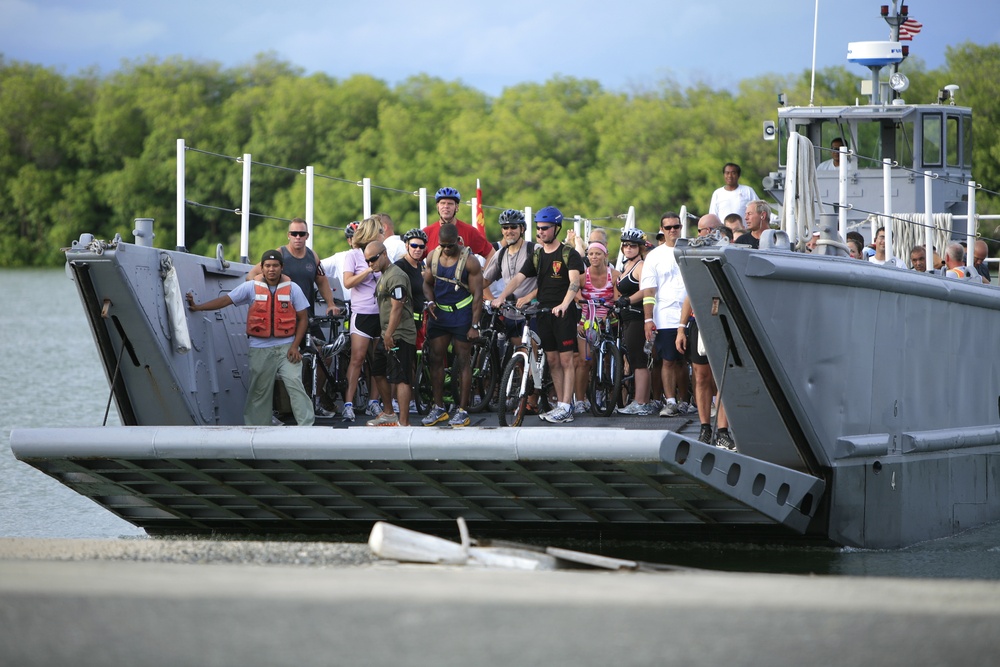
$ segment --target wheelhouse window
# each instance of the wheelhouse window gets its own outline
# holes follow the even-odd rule
[[[943,124],[942,114],[937,113],[923,115],[922,122],[922,157],[923,167],[943,166],[942,136]]]
[[[948,115],[946,122],[945,142],[947,161],[947,166],[953,167],[957,167],[961,166],[961,145],[960,141],[961,133],[961,119],[957,116]]]

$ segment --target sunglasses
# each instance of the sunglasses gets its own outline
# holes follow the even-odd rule
[[[449,249],[454,248],[458,245],[455,243],[439,243],[439,247],[443,249]]]
[[[624,242],[620,245],[624,248],[632,247],[633,248],[638,248],[639,244],[631,242]]]
[[[676,225],[661,225],[661,229],[668,231],[680,230],[682,225],[678,224]]]
[[[308,236],[308,232],[306,231],[289,231],[288,234],[293,237],[304,237]]]
[[[504,230],[512,230],[519,229],[521,225],[514,224],[511,224],[507,225],[501,225],[501,229]]]
[[[385,250],[383,250],[374,256],[365,260],[368,265],[370,265],[378,261],[380,257],[384,254]]]
[[[408,244],[410,248],[419,249],[424,249],[426,248],[426,244],[417,244],[412,243]]]
[[[555,226],[553,225],[540,225],[535,228],[539,232],[547,231],[553,228]]]

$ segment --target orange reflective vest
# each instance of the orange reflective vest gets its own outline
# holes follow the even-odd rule
[[[276,287],[273,297],[267,282],[254,281],[254,299],[250,305],[247,318],[247,335],[261,338],[294,336],[296,328],[296,312],[292,303],[291,289],[292,283],[285,275],[281,277],[286,281],[281,283]]]

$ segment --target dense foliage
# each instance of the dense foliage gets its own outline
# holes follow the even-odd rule
[[[284,242],[285,219],[304,214],[305,180],[297,170],[313,164],[318,176],[315,191],[316,250],[323,256],[343,247],[343,235],[334,229],[361,215],[362,193],[356,183],[366,176],[383,189],[373,191],[373,210],[389,212],[403,231],[419,222],[417,189],[452,185],[470,198],[477,178],[482,179],[485,203],[496,208],[557,205],[567,214],[606,219],[636,206],[640,227],[652,230],[661,211],[686,205],[694,214],[705,210],[727,160],[743,165],[743,181],[760,190],[760,180],[773,168],[775,144],[761,141],[761,121],[775,118],[776,94],[784,91],[792,104],[808,103],[810,74],[745,80],[736,93],[698,85],[683,89],[673,81],[626,93],[606,91],[596,81],[565,78],[511,87],[494,99],[465,84],[418,75],[394,87],[365,75],[339,80],[322,75],[305,76],[298,68],[267,55],[236,69],[182,59],[135,61],[106,77],[88,73],[68,77],[40,66],[0,59],[0,265],[53,265],[62,261],[60,250],[85,231],[110,240],[117,232],[128,238],[135,217],[156,218],[158,247],[174,246],[176,139],[213,154],[187,151],[187,200],[214,207],[187,206],[187,247],[208,255],[220,241],[232,259],[237,255],[242,167],[234,158],[251,152],[254,163],[252,196],[254,252]],[[1000,190],[1000,45],[966,45],[950,49],[944,70],[927,71],[912,58],[904,66],[913,83],[908,100],[932,101],[943,83],[960,84],[963,103],[975,108],[977,180]],[[858,77],[841,67],[818,72],[816,104],[854,100]],[[486,215],[491,238],[498,238],[495,210]],[[995,206],[988,195],[981,197],[981,208]]]

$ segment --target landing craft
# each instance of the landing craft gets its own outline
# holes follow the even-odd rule
[[[795,540],[889,549],[948,535],[1000,518],[1000,358],[944,355],[942,349],[991,350],[1000,319],[1000,292],[993,286],[871,264],[846,257],[835,246],[846,230],[890,202],[893,214],[884,218],[903,240],[910,224],[929,221],[936,239],[949,239],[968,229],[951,223],[966,213],[961,187],[971,174],[971,110],[955,105],[954,88],[936,104],[912,105],[882,90],[885,83],[873,70],[869,103],[835,108],[784,107],[773,135],[786,147],[768,188],[785,204],[781,229],[766,230],[758,251],[712,239],[680,243],[674,253],[691,296],[739,451],[701,444],[683,421],[615,417],[576,427],[425,429],[244,427],[240,425],[248,373],[244,312],[233,307],[217,313],[178,313],[167,306],[171,283],[206,298],[226,293],[242,281],[250,265],[184,252],[181,224],[175,251],[152,248],[152,220],[137,226],[135,243],[83,236],[66,252],[68,270],[80,293],[122,422],[122,427],[13,430],[10,444],[16,456],[152,534],[189,533],[278,534],[366,534],[378,520],[422,531],[451,534],[458,516],[478,535]],[[856,165],[816,176],[816,198],[792,194],[833,136],[845,137]],[[823,227],[829,252],[811,255],[793,250],[807,232]],[[851,48],[868,68],[898,54],[891,46]],[[930,190],[915,173],[925,169],[938,174]],[[897,31],[905,18],[884,12]],[[190,336],[190,351],[178,343],[184,332]]]

